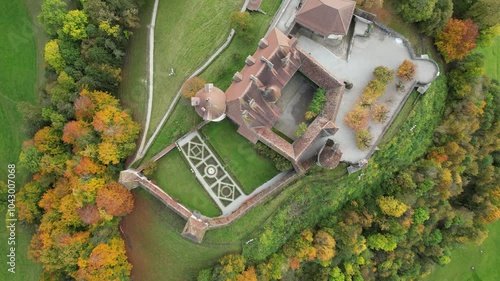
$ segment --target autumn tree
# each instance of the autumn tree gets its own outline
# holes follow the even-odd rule
[[[197,77],[193,77],[188,79],[187,79],[182,86],[181,90],[181,94],[184,98],[188,99],[196,95],[197,92],[203,88],[206,82],[201,78]]]
[[[475,42],[478,36],[478,26],[469,19],[464,20],[450,19],[441,32],[438,33],[436,37],[436,43],[437,48],[443,56],[445,61],[449,62],[462,59],[476,46]]]
[[[149,161],[144,168],[142,172],[145,176],[149,176],[153,175],[157,168],[157,162],[155,161]]]
[[[392,196],[383,196],[378,199],[377,200],[377,204],[385,215],[396,217],[400,217],[407,211],[408,207],[407,205]]]
[[[369,148],[371,146],[373,138],[369,130],[363,129],[362,130],[356,131],[355,134],[356,142],[356,146],[361,150],[365,150]]]
[[[86,29],[88,21],[88,18],[84,11],[80,10],[71,10],[65,15],[62,28],[62,32],[70,36],[74,40],[79,40],[87,38],[87,33]]]
[[[18,209],[18,218],[25,221],[29,223],[37,222],[41,217],[42,213],[40,208],[38,204],[45,190],[43,188],[41,184],[35,181],[31,181],[23,187],[20,190],[16,195],[16,206]]]
[[[253,265],[236,277],[236,281],[258,281],[256,273],[255,268]]]
[[[133,208],[133,197],[131,193],[124,187],[120,184],[116,182],[110,182],[98,191],[96,201],[98,207],[103,209],[109,214],[115,216],[122,216],[127,214],[131,212]]]
[[[316,250],[317,255],[316,256],[319,261],[324,265],[327,265],[330,260],[335,256],[335,250],[336,242],[334,238],[327,232],[323,230],[318,230],[314,236],[314,246]]]
[[[56,72],[57,73],[61,72],[64,68],[65,67],[65,63],[62,57],[57,39],[54,39],[46,43],[44,51],[44,56],[45,60]]]
[[[252,26],[251,17],[249,12],[235,12],[231,13],[231,26],[238,32],[247,32]]]
[[[387,120],[389,112],[387,105],[382,103],[383,104],[377,104],[373,107],[372,112],[372,117],[376,124],[377,123],[383,123]]]
[[[358,131],[366,128],[368,124],[369,118],[369,111],[359,106],[356,106],[353,110],[348,113],[344,118],[344,123],[349,127],[356,131]]]
[[[416,65],[412,62],[410,60],[406,60],[406,58],[399,67],[397,73],[398,78],[399,78],[404,81],[410,81],[414,79],[416,72]]]
[[[220,280],[234,280],[240,274],[244,271],[245,267],[245,259],[242,255],[234,254],[230,254],[223,257],[219,260],[220,267],[216,268],[216,275],[220,276]]]
[[[80,218],[85,224],[89,225],[94,224],[98,222],[100,217],[98,208],[94,205],[89,204],[84,207],[77,209],[77,213]]]
[[[114,238],[108,243],[100,244],[93,248],[88,258],[82,257],[78,258],[78,265],[79,269],[71,276],[78,280],[96,281],[107,280],[118,280],[122,279],[126,276],[129,276],[132,266],[127,261],[124,242],[122,239]]]
[[[373,70],[373,74],[378,81],[379,79],[382,83],[386,84],[390,82],[394,79],[394,71],[384,66],[378,66]]]

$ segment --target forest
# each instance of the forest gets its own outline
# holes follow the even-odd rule
[[[31,175],[31,180],[16,193],[19,219],[37,227],[30,244],[28,257],[43,266],[42,280],[123,280],[129,278],[132,265],[127,260],[124,242],[119,233],[118,226],[121,217],[132,211],[134,203],[132,194],[124,187],[116,182],[119,173],[123,168],[123,160],[135,151],[135,144],[140,128],[132,119],[129,112],[121,108],[119,100],[115,95],[121,78],[121,69],[128,40],[138,23],[139,1],[131,0],[104,1],[98,0],[73,1],[44,0],[38,18],[50,38],[44,48],[46,85],[40,91],[37,105],[22,103],[18,106],[25,119],[25,132],[32,138],[23,144],[18,167]]]

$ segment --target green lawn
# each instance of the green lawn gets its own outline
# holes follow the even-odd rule
[[[172,281],[180,281],[195,280],[199,270],[212,266],[217,259],[230,252],[239,252],[241,248],[240,243],[217,245],[204,243],[200,244],[194,243],[180,235],[186,222],[151,195],[141,188],[133,190],[135,198],[135,207],[132,213],[122,219],[122,228],[126,234],[125,238],[128,248],[128,257],[133,265],[132,272],[132,280],[149,281],[167,280]]]
[[[192,174],[188,165],[179,150],[174,149],[168,153],[157,161],[157,167],[156,171],[151,178],[155,180],[160,187],[167,193],[191,210],[197,210],[204,215],[210,217],[214,217],[222,214],[215,203],[204,189],[198,182],[194,174]]]
[[[7,171],[6,167],[10,163],[17,163],[22,141],[27,138],[22,133],[23,118],[17,109],[17,104],[22,101],[35,102],[37,82],[43,79],[37,79],[37,71],[40,62],[37,56],[37,42],[32,32],[39,29],[32,23],[29,11],[35,14],[40,1],[16,1],[0,0],[0,25],[2,29],[0,35],[0,122],[2,134],[0,141],[0,180],[6,181]],[[21,225],[18,221],[16,232],[16,274],[7,271],[7,229],[3,226],[0,231],[0,252],[2,259],[0,266],[0,280],[40,280],[41,267],[27,259],[27,249],[34,227]],[[21,187],[27,176],[17,172],[16,177],[17,190]],[[1,222],[4,226],[5,209],[0,209]],[[33,6],[28,12],[27,5]]]
[[[208,59],[216,49],[220,47],[227,37],[230,29],[230,16],[231,12],[240,10],[244,0],[229,1],[211,0],[198,1],[194,0],[159,1],[158,13],[155,30],[154,75],[154,98],[150,132],[154,131],[171,102],[173,98],[185,79]],[[171,67],[175,70],[175,76],[169,76]]]
[[[228,169],[237,179],[241,185],[241,187],[246,194],[250,194],[255,189],[279,173],[270,159],[257,154],[254,145],[237,132],[237,126],[227,119],[220,122],[207,124],[202,128],[202,132],[208,139],[211,144],[217,152],[222,161],[227,165]]]
[[[454,281],[458,280],[463,281],[497,281],[500,277],[500,254],[500,236],[497,234],[500,233],[500,221],[498,221],[489,226],[489,237],[479,246],[471,244],[467,245],[462,248],[457,249],[452,252],[452,261],[447,265],[438,269],[430,275],[426,280],[433,281]],[[474,271],[470,268],[474,266]]]
[[[487,75],[495,79],[500,80],[500,36],[495,38],[494,42],[491,46],[485,47],[479,47],[475,50],[484,55],[484,59],[486,71]]]
[[[145,0],[143,5],[140,10],[140,27],[133,31],[133,35],[130,39],[126,52],[127,53],[122,71],[122,80],[119,88],[118,95],[124,107],[131,110],[134,120],[141,123],[145,121],[147,101],[147,72],[148,68],[147,64],[148,54],[148,26],[151,20],[151,16],[153,8],[154,0]]]

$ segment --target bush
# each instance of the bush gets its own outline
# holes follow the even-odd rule
[[[181,94],[184,98],[188,99],[196,95],[197,92],[203,88],[206,82],[206,81],[201,78],[197,77],[193,77],[187,80],[186,80],[181,89]]]
[[[310,120],[317,116],[320,113],[324,106],[324,104],[326,100],[326,91],[322,88],[318,88],[315,92],[312,99],[307,111],[305,115],[306,120]]]
[[[388,117],[389,110],[386,105],[387,104],[378,104],[374,106],[372,113],[372,117],[376,124],[377,123],[382,123],[386,121]]]
[[[145,166],[142,172],[145,176],[150,176],[156,171],[157,167],[157,163],[154,161],[149,161]]]
[[[350,112],[345,116],[344,121],[346,125],[356,131],[358,131],[366,128],[368,124],[369,118],[368,110],[365,109],[359,106],[356,106],[353,111]]]
[[[277,170],[282,171],[287,171],[292,169],[293,167],[290,161],[269,147],[264,144],[260,142],[258,142],[255,146],[257,151],[259,154],[269,158],[274,164]]]
[[[317,116],[311,111],[307,111],[306,113],[305,111],[304,118],[308,121],[309,121],[313,119],[315,119],[313,118]]]
[[[360,130],[355,133],[356,140],[356,144],[357,146],[360,150],[364,150],[368,149],[371,145],[373,138],[371,134],[368,130]]]
[[[390,82],[394,79],[394,71],[384,66],[379,66],[374,69],[373,73],[377,80],[381,81],[382,83],[386,84]]]
[[[299,124],[295,132],[295,136],[297,137],[301,137],[307,130],[308,127],[306,123],[304,122],[303,122]]]
[[[410,61],[405,59],[399,67],[397,73],[397,75],[401,80],[406,81],[410,81],[414,78],[416,70],[416,65]]]

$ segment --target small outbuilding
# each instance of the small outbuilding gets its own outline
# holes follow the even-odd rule
[[[356,4],[356,2],[348,0],[305,0],[306,2],[302,6],[296,15],[295,20],[299,25],[308,29],[317,34],[329,39],[338,38],[347,35],[354,12]]]
[[[191,98],[191,104],[195,109],[199,116],[200,116],[206,121],[212,121],[216,122],[220,121],[224,119],[226,115],[226,96],[224,92],[218,88],[213,86],[214,85],[210,83],[205,85],[202,89],[197,92],[195,96]]]

